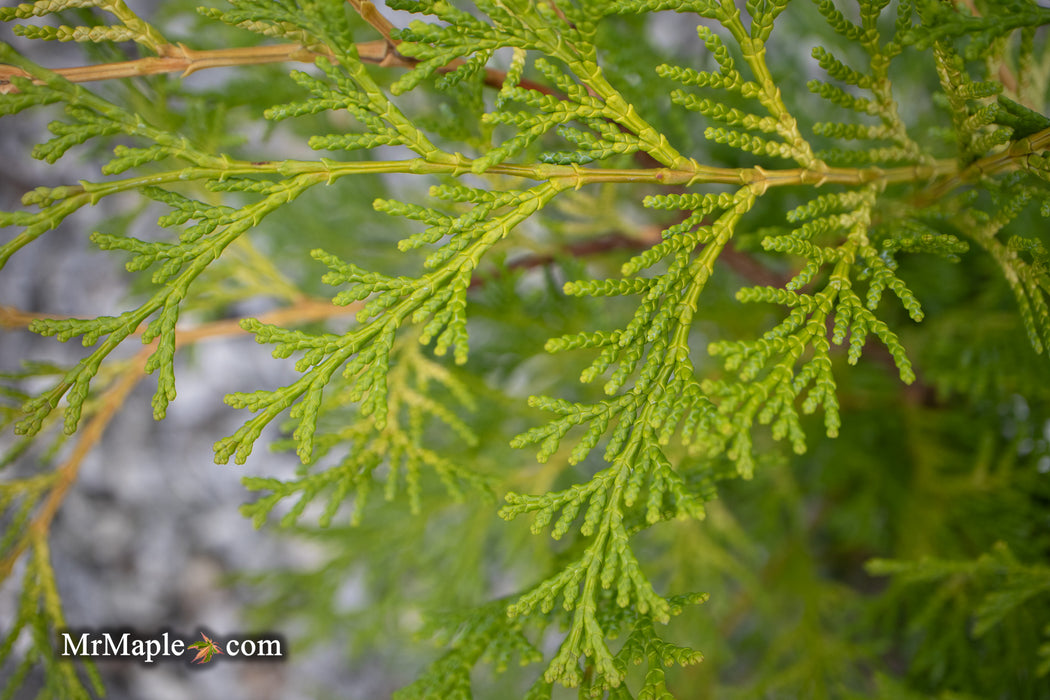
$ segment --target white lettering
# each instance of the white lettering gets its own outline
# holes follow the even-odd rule
[[[271,656],[282,657],[283,653],[280,639],[267,639],[253,640],[251,639],[239,640],[234,639],[227,642],[226,647],[226,654],[231,657],[243,656],[244,657],[256,657]]]
[[[115,643],[111,634],[107,632],[103,635],[104,639],[104,650],[102,655],[107,656],[128,656],[128,641],[131,633],[126,632],[121,635],[119,645]],[[96,646],[95,654],[98,654]]]
[[[153,657],[161,653],[161,641],[156,639],[151,639],[146,641],[146,654],[145,663],[152,663]]]
[[[79,656],[87,653],[87,649],[89,641],[87,632],[81,634],[78,643],[72,643],[72,636],[68,633],[62,633],[64,643],[62,656]]]
[[[167,631],[152,637],[139,637],[131,632],[98,632],[64,632],[60,634],[61,643],[60,656],[109,657],[133,657],[150,664],[160,659],[182,657],[187,647],[187,641],[175,638]],[[264,639],[232,639],[225,643],[225,654],[230,657],[283,657],[282,639],[278,638]],[[223,649],[219,647],[218,652],[222,653]]]
[[[258,641],[259,649],[258,656],[275,656],[279,657],[283,656],[281,647],[281,643],[279,639],[264,639]]]

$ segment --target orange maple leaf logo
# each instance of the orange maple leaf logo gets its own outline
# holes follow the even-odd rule
[[[193,644],[188,645],[188,648],[197,649],[197,654],[191,663],[206,663],[211,661],[213,654],[223,654],[222,649],[210,638],[202,632],[201,635],[204,641],[199,641]]]

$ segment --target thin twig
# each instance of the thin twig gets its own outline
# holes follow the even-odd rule
[[[102,395],[99,409],[81,432],[71,454],[55,471],[56,480],[41,508],[35,515],[21,539],[0,563],[0,581],[5,580],[24,551],[32,542],[46,537],[54,517],[77,477],[82,462],[101,438],[105,430],[134,387],[144,375],[144,368],[150,350],[143,350],[136,355],[131,364],[121,375],[117,382]]]
[[[400,42],[392,37],[392,31],[396,28],[386,17],[381,14],[370,0],[348,0],[349,3],[362,18],[365,21],[380,33],[390,48],[396,50],[396,46]]]
[[[138,77],[168,73],[179,73],[184,77],[199,71],[213,68],[291,62],[311,63],[325,54],[308,49],[298,44],[287,44],[208,50],[194,50],[180,44],[171,46],[161,56],[92,65],[52,69],[55,73],[74,83]],[[379,64],[385,59],[387,46],[384,41],[374,41],[357,45],[361,60]],[[0,94],[17,92],[16,88],[10,82],[12,78],[32,78],[29,74],[18,67],[0,64]]]
[[[74,83],[137,77],[168,73],[179,73],[184,77],[204,69],[289,62],[312,63],[320,57],[331,57],[333,53],[324,46],[314,49],[297,44],[285,44],[227,49],[195,50],[180,43],[157,45],[158,56],[96,65],[51,69],[57,74]],[[396,50],[400,41],[392,36],[396,26],[382,15],[370,0],[347,0],[353,7],[383,38],[379,40],[357,43],[355,47],[359,60],[384,67],[414,68],[419,60],[404,56]],[[23,69],[0,63],[0,94],[18,92],[11,82],[13,77],[32,78]],[[484,83],[491,87],[501,88],[506,79],[506,72],[486,67],[484,71]],[[556,94],[551,88],[527,79],[520,79],[517,86],[547,94]],[[449,72],[464,64],[463,59],[455,59],[437,72]]]
[[[92,65],[52,69],[54,73],[74,83],[130,78],[169,73],[179,73],[183,77],[205,69],[291,62],[312,63],[318,58],[331,56],[330,52],[309,49],[298,44],[284,44],[226,49],[196,50],[180,45],[171,45],[161,56]],[[385,67],[399,67],[409,69],[419,62],[390,49],[390,44],[385,40],[357,43],[356,47],[359,58],[364,62]],[[0,63],[0,94],[17,93],[17,89],[11,82],[12,78],[32,78],[23,69]],[[486,67],[484,83],[491,87],[501,87],[506,79],[506,72]],[[552,90],[546,86],[523,78],[518,86],[552,95]],[[449,72],[464,63],[459,58],[438,71]],[[42,84],[38,79],[33,83]]]
[[[0,582],[9,576],[16,562],[33,541],[46,537],[54,517],[76,479],[83,460],[100,440],[105,430],[137,384],[144,376],[145,363],[156,347],[157,340],[136,355],[117,381],[101,395],[99,409],[81,431],[71,454],[55,471],[55,481],[44,502],[19,541],[0,562]],[[307,323],[356,312],[361,307],[360,302],[340,307],[323,300],[305,298],[298,303],[259,316],[258,320],[266,324],[285,325]],[[194,327],[176,331],[176,346],[180,347],[208,339],[247,334],[237,318],[207,323]],[[0,306],[0,328],[25,328],[35,320],[50,316],[28,312],[8,306]]]
[[[631,236],[623,232],[616,231],[566,245],[554,253],[546,253],[530,254],[508,262],[505,266],[506,271],[519,270],[528,270],[553,264],[559,257],[583,258],[619,250],[645,250],[660,240],[660,227],[652,226],[647,229],[641,237]],[[487,281],[498,278],[502,275],[502,270],[498,269],[472,277],[469,288],[476,289],[484,286]]]
[[[262,323],[272,325],[294,325],[313,322],[356,313],[360,308],[360,304],[356,303],[344,306],[338,306],[325,299],[305,297],[292,305],[274,310],[255,317]],[[206,339],[238,335],[248,333],[240,325],[240,319],[227,319],[198,325],[193,327],[176,329],[176,345],[190,344]],[[35,320],[62,318],[53,314],[28,312],[11,306],[0,305],[0,327],[11,329],[25,329]],[[145,323],[136,330],[136,335],[140,334],[147,328]]]

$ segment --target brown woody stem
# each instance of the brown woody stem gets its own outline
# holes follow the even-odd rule
[[[225,49],[195,50],[180,44],[164,46],[160,56],[111,63],[52,69],[55,73],[74,83],[129,78],[168,73],[179,73],[185,77],[200,70],[215,68],[290,62],[312,63],[321,56],[330,55],[326,52],[309,49],[297,44],[285,44]],[[417,62],[398,53],[386,39],[355,44],[358,56],[364,62],[387,67],[413,68]],[[12,78],[32,78],[29,74],[15,66],[0,64],[0,94],[18,92],[11,82]],[[505,79],[505,72],[493,69],[485,69],[485,84],[499,88]],[[519,86],[549,94],[551,89],[529,80],[521,80]],[[445,72],[455,69],[462,61],[457,60],[438,70]]]

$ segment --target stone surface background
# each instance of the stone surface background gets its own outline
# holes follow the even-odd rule
[[[320,554],[306,545],[256,530],[236,509],[250,496],[239,482],[243,475],[289,475],[294,468],[294,455],[269,453],[261,443],[248,467],[214,465],[211,444],[236,429],[244,418],[222,403],[223,394],[249,387],[276,386],[285,378],[265,350],[248,337],[209,341],[177,356],[177,397],[163,423],[153,421],[150,403],[156,379],[146,376],[80,469],[79,478],[55,519],[51,539],[52,557],[68,623],[75,627],[129,627],[147,634],[166,628],[185,638],[194,637],[202,626],[220,636],[252,631],[244,613],[250,591],[230,582],[230,575],[284,565],[317,566]],[[304,697],[300,689],[320,685],[346,690],[346,696],[379,697],[390,695],[384,681],[359,670],[345,671],[340,653],[322,650],[306,658],[294,658],[287,663],[214,663],[196,670],[179,663],[99,662],[111,700],[179,700],[185,698],[227,698],[231,700],[278,700]],[[81,212],[13,257],[0,276],[0,304],[38,313],[86,316],[117,313],[128,308],[127,281],[120,255],[93,250],[86,238],[127,202],[116,201]],[[37,186],[67,184],[81,178],[99,179],[97,164],[82,161],[76,148],[55,167],[29,158],[28,147],[46,138],[46,124],[56,113],[38,109],[33,118],[4,119],[0,131],[0,209],[12,210],[25,192]],[[23,358],[73,364],[86,352],[76,339],[65,345],[29,333],[0,330],[0,371],[16,370]],[[13,617],[21,580],[19,569],[0,588],[0,631]],[[58,44],[33,57],[50,67],[80,63],[78,48]],[[41,467],[37,453],[12,466],[9,473],[28,474]],[[37,674],[14,697],[34,698],[42,680]],[[37,53],[40,47],[19,40],[4,29],[0,39]],[[12,443],[9,430],[0,437],[0,451]]]

